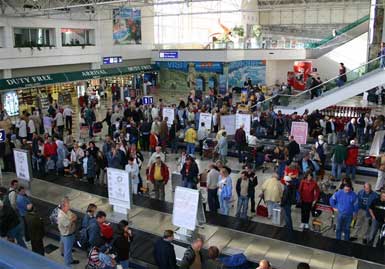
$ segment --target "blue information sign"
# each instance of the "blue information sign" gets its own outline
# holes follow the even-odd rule
[[[0,129],[0,143],[3,142],[5,142],[6,134],[4,129]]]
[[[175,59],[178,58],[178,52],[176,51],[160,51],[159,54],[159,58]]]
[[[142,103],[145,105],[149,105],[153,104],[153,97],[151,96],[143,96],[142,99]]]
[[[120,56],[112,56],[110,57],[103,57],[103,64],[113,64],[122,63],[122,57]]]

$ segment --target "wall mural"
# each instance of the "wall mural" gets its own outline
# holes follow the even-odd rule
[[[133,44],[141,44],[141,10],[133,8],[120,8],[118,9],[113,9],[113,38],[114,44],[122,45]]]
[[[228,85],[234,87],[243,87],[243,83],[247,78],[251,78],[253,84],[265,84],[266,78],[266,61],[262,60],[244,60],[242,61],[237,61],[229,63],[228,78]]]

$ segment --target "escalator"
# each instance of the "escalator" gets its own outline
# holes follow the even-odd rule
[[[336,82],[340,79],[340,75],[323,83],[316,88],[312,88],[295,95],[287,95],[283,94],[270,98],[259,104],[262,111],[274,107],[275,111],[281,110],[283,114],[291,114],[295,112],[302,115],[307,110],[311,112],[317,109],[321,110],[335,104],[353,97],[379,86],[385,84],[385,69],[380,67],[380,58],[376,58],[346,73],[347,81],[343,86],[338,86]],[[321,95],[312,99],[311,98],[311,93],[318,91]]]
[[[327,37],[317,42],[310,43],[306,44],[306,59],[316,59],[356,38],[367,32],[369,27],[369,15],[367,15],[354,22],[340,29],[335,31],[334,33]]]

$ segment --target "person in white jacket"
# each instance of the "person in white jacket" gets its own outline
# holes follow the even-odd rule
[[[28,124],[28,141],[31,141],[32,139],[33,132],[34,133],[36,133],[36,129],[35,124],[33,117],[29,117]]]
[[[129,173],[129,179],[131,183],[132,188],[132,192],[133,194],[137,194],[138,193],[139,175],[139,167],[137,163],[135,162],[134,158],[130,157],[128,160],[128,164],[125,166],[125,170]]]
[[[25,116],[23,115],[20,119],[19,123],[18,121],[16,125],[16,126],[18,129],[18,135],[21,142],[23,139],[27,139],[27,125]]]

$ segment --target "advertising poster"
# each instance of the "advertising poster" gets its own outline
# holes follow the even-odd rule
[[[243,82],[249,77],[254,85],[259,83],[261,84],[265,84],[266,76],[266,62],[262,60],[244,60],[242,61],[237,61],[229,63],[228,83],[229,87],[243,87]]]
[[[26,150],[18,149],[14,149],[13,152],[14,152],[14,156],[15,166],[17,178],[28,181],[31,181],[32,178],[31,163],[29,152]]]
[[[114,206],[127,209],[131,209],[132,201],[129,177],[129,173],[124,170],[111,168],[107,168],[108,192],[109,203]]]
[[[113,38],[114,44],[120,45],[135,44],[141,44],[141,10],[134,8],[120,8],[118,9],[113,9]]]
[[[195,190],[187,188],[177,186],[175,190],[175,195],[174,199],[172,221],[173,225],[184,228],[190,230],[194,231],[196,226],[197,220],[198,206],[199,200],[199,190]]]
[[[226,131],[227,135],[234,135],[236,130],[236,116],[234,115],[224,115],[220,117],[220,127],[222,128],[224,127]]]
[[[15,91],[11,91],[4,94],[3,93],[3,98],[2,103],[4,104],[4,108],[9,116],[14,116],[19,114],[19,103],[17,94]]]
[[[292,122],[291,129],[291,136],[293,136],[295,141],[300,145],[306,144],[307,140],[308,130],[308,123],[306,122]]]
[[[201,127],[201,123],[204,122],[205,126],[206,129],[210,131],[211,131],[212,119],[212,114],[210,113],[200,113],[199,122],[199,130]]]
[[[163,119],[168,118],[167,123],[168,126],[170,127],[172,124],[174,120],[175,115],[174,110],[173,108],[164,107],[162,113]]]
[[[244,130],[248,136],[250,134],[251,122],[251,114],[241,114],[237,113],[236,116],[236,122],[235,127],[236,129],[240,128],[241,125],[244,124]]]

